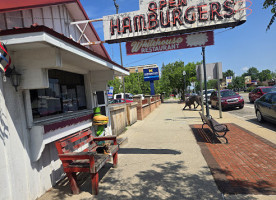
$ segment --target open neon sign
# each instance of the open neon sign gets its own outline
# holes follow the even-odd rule
[[[140,11],[109,16],[104,17],[105,40],[110,43],[114,42],[117,40],[126,41],[132,38],[139,37],[154,37],[154,35],[164,35],[180,33],[186,33],[213,29],[230,27],[244,23],[246,20],[246,10],[252,10],[249,8],[252,4],[252,3],[246,8],[246,0],[211,0],[207,2],[206,1],[198,0],[140,0]]]

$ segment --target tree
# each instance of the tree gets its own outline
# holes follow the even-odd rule
[[[232,70],[228,70],[225,72],[223,72],[223,78],[226,79],[226,77],[231,77],[232,76],[233,77],[234,76],[234,72]]]
[[[251,76],[251,80],[257,80],[258,78],[259,71],[258,70],[256,67],[253,67],[249,68],[247,72],[241,75],[244,77],[247,76]]]
[[[240,76],[236,76],[238,77],[234,77],[231,85],[232,85],[233,88],[238,88],[239,89],[240,88],[244,88],[245,84],[245,80],[244,77]]]
[[[266,69],[267,70],[261,70],[263,71],[259,73],[258,76],[258,77],[261,82],[269,80],[273,79],[272,78],[272,74],[270,70]]]
[[[201,64],[199,63],[189,63],[185,66],[183,61],[175,61],[177,62],[167,64],[167,65],[162,64],[162,75],[159,83],[160,87],[160,91],[165,92],[167,93],[165,94],[169,94],[173,92],[185,94],[184,87],[184,80],[183,71],[187,72],[186,73],[185,80],[185,86],[187,87],[191,85],[191,82],[195,82],[196,80],[196,65]]]
[[[209,80],[207,83],[207,89],[217,89],[217,80],[213,79],[215,80]]]
[[[114,89],[113,93],[115,94],[123,92],[122,81],[121,79],[120,81],[120,79],[116,77],[115,79],[108,82],[108,86],[110,87],[110,86],[114,87]]]
[[[274,22],[276,17],[276,0],[265,0],[263,6],[264,9],[267,9],[272,6],[271,13],[272,13],[272,17],[268,25],[266,30],[269,30],[271,26]]]

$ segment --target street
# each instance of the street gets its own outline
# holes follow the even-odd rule
[[[223,111],[226,112],[227,112],[237,116],[237,117],[255,124],[259,125],[263,127],[271,130],[276,131],[276,126],[273,124],[269,122],[259,123],[257,120],[255,113],[254,104],[249,102],[248,95],[248,93],[245,93],[241,92],[240,95],[244,98],[245,104],[243,109],[236,108],[234,109]]]

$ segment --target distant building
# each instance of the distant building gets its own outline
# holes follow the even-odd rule
[[[129,72],[132,73],[141,73],[139,72],[143,73],[143,69],[148,68],[154,68],[159,66],[156,64],[150,64],[148,65],[143,65],[139,66],[127,67],[128,70],[129,68]]]

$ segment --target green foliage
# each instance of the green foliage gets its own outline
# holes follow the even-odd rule
[[[257,80],[258,78],[259,71],[258,70],[256,67],[253,67],[249,68],[247,72],[241,75],[244,77],[247,76],[251,76],[251,80]]]
[[[113,93],[115,94],[123,92],[123,89],[122,82],[119,78],[115,78],[115,79],[108,82],[108,85],[109,87],[112,86],[114,87],[114,89]]]
[[[234,89],[234,87],[232,83],[230,84],[228,84],[227,89]]]
[[[150,84],[147,80],[147,82],[144,81],[144,77],[143,73],[133,73],[126,77],[125,78],[125,91],[126,91],[135,95],[136,94],[150,94]],[[155,83],[156,85],[156,80]]]
[[[225,72],[223,72],[223,78],[225,79],[227,77],[231,77],[232,76],[233,77],[234,76],[234,72],[232,70],[228,70]]]
[[[258,74],[258,77],[261,82],[269,80],[273,79],[272,78],[272,74],[270,70],[266,69],[267,70],[264,70]]]
[[[149,82],[145,82],[144,79],[143,73],[132,73],[128,76],[124,77],[125,81],[125,91],[126,93],[139,94],[150,94],[150,84]],[[108,82],[108,85],[114,87],[114,94],[123,92],[123,80],[118,79],[120,78],[115,78],[115,79]],[[156,85],[158,81],[155,81],[155,83]]]
[[[185,92],[183,71],[187,72],[186,73],[185,78],[185,86],[187,87],[191,85],[191,82],[195,82],[196,80],[196,65],[200,64],[199,62],[197,63],[189,63],[185,66],[183,61],[176,61],[176,62],[165,65],[163,63],[162,70],[162,75],[161,79],[159,83],[160,87],[160,92],[165,92],[168,96],[168,94],[181,92],[183,95]]]
[[[217,80],[209,80],[207,83],[207,89],[217,89],[217,83],[218,85]]]
[[[265,0],[263,6],[264,9],[269,9],[267,8],[272,7],[271,9],[272,17],[268,25],[266,30],[268,31],[269,30],[271,26],[274,22],[276,18],[276,0]]]
[[[250,92],[256,88],[257,87],[252,86],[246,89],[248,90],[246,91]]]
[[[244,88],[245,84],[245,80],[244,77],[240,76],[238,76],[232,79],[234,80],[232,82],[233,88]]]

